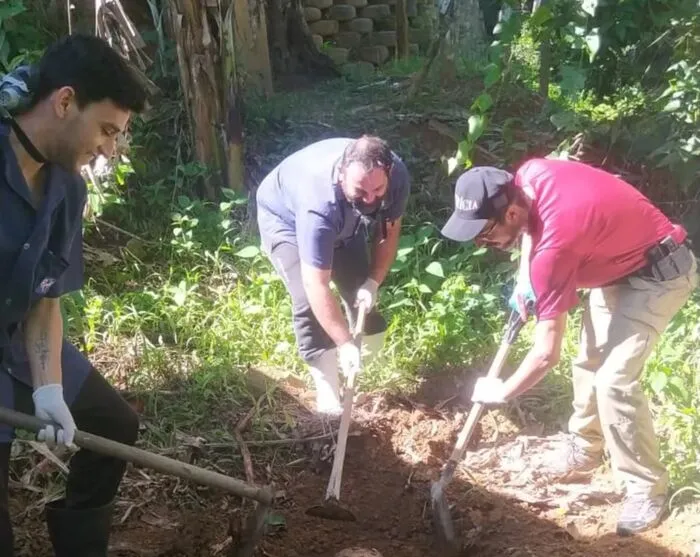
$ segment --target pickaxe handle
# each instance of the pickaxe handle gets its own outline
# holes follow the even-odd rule
[[[75,444],[82,448],[107,456],[131,462],[160,472],[231,493],[238,496],[255,500],[268,507],[273,501],[273,491],[268,487],[256,487],[247,483],[222,474],[124,444],[76,429],[75,436]],[[36,417],[0,406],[0,423],[4,423],[20,429],[37,432],[50,422],[45,422]]]

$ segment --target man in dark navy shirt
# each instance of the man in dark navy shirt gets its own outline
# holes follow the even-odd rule
[[[78,350],[64,340],[59,297],[83,287],[82,215],[86,200],[86,187],[78,171],[96,155],[111,156],[118,135],[124,131],[132,112],[141,112],[146,101],[145,92],[119,55],[105,42],[95,37],[75,35],[54,43],[45,53],[28,88],[31,97],[22,109],[0,123],[0,345],[0,403],[57,424],[43,429],[37,438],[53,448],[56,444],[72,446],[75,428],[130,444],[136,441],[139,417]],[[125,469],[125,462],[79,449],[71,459],[65,498],[47,505],[46,516],[50,538],[58,557],[106,557],[114,499]],[[0,423],[0,556],[13,556],[13,538],[8,507],[8,469],[14,430]]]
[[[339,398],[338,367],[345,373],[360,366],[360,351],[352,341],[352,334],[330,287],[331,279],[336,285],[353,324],[360,301],[370,309],[365,322],[365,345],[370,357],[376,355],[383,343],[386,321],[374,307],[379,286],[384,280],[395,258],[403,216],[410,190],[410,177],[405,165],[382,139],[365,135],[360,139],[335,138],[318,141],[290,155],[268,174],[257,190],[258,222],[263,248],[279,273],[292,297],[294,329],[300,354],[308,364],[316,387],[317,411],[323,414],[338,414],[341,410]],[[374,224],[374,236],[370,263],[367,252],[367,226]]]

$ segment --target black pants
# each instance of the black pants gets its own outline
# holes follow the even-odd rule
[[[310,306],[303,286],[301,274],[301,264],[297,246],[290,243],[282,243],[274,246],[271,251],[271,261],[283,280],[291,296],[293,305],[293,324],[299,352],[304,361],[309,362],[325,351],[336,345],[317,320]],[[345,304],[346,311],[350,311],[350,324],[355,322],[357,309],[353,307],[357,291],[369,275],[369,266],[366,237],[362,234],[358,234],[344,246],[336,249],[333,256],[332,277]],[[370,335],[386,331],[387,323],[375,307],[366,316],[364,334]]]
[[[133,446],[138,434],[138,416],[128,404],[93,367],[85,380],[81,389],[70,409],[78,429]],[[67,480],[65,506],[70,509],[93,509],[109,503],[115,496],[127,465],[124,461],[103,456],[81,448],[69,461],[70,472]],[[13,556],[13,536],[8,507],[8,479],[11,443],[1,443],[0,448],[0,556],[9,557]],[[15,398],[15,410],[34,415],[31,389],[22,383],[14,380]]]

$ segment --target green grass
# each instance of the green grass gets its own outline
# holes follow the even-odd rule
[[[194,201],[190,191],[203,170],[184,161],[161,130],[179,117],[176,101],[164,104],[162,117],[136,128],[133,164],[136,172],[125,181],[112,183],[99,217],[141,236],[141,240],[117,236],[99,223],[89,223],[87,242],[115,257],[114,263],[89,262],[87,287],[64,303],[69,333],[105,365],[120,363],[128,367],[127,386],[147,398],[149,419],[158,426],[149,431],[149,441],[164,446],[173,441],[176,428],[193,435],[206,431],[225,436],[225,417],[213,415],[212,408],[230,407],[233,412],[251,402],[244,375],[249,366],[269,366],[306,378],[306,371],[297,353],[292,330],[290,300],[268,261],[257,250],[257,239],[247,221],[246,200],[232,195],[220,206]],[[381,292],[380,305],[390,323],[382,363],[370,367],[360,380],[361,389],[411,391],[421,376],[440,373],[443,368],[485,369],[497,347],[506,316],[501,286],[513,276],[517,263],[505,257],[446,241],[438,231],[450,211],[452,178],[446,175],[444,162],[429,154],[424,138],[404,132],[406,123],[421,126],[435,114],[462,130],[467,129],[465,111],[480,92],[463,83],[443,92],[433,81],[413,104],[407,104],[391,85],[340,81],[303,92],[279,93],[268,101],[247,103],[247,148],[253,173],[261,179],[267,169],[303,144],[336,134],[378,133],[388,138],[413,171],[413,190],[397,260]],[[651,359],[645,379],[675,486],[690,485],[697,476],[700,394],[696,377],[700,362],[700,300],[697,296],[675,319]],[[483,145],[495,154],[513,153],[513,142],[532,141],[515,151],[544,149],[535,131],[550,133],[556,146],[557,133],[548,122],[503,114],[519,90],[515,87],[503,96],[505,105],[495,107],[490,129],[485,132]],[[577,351],[579,309],[571,314],[561,362],[547,378],[532,408],[544,420],[567,415],[570,407],[570,364]],[[404,75],[419,68],[415,61],[395,65],[375,80],[402,83]],[[514,366],[525,353],[533,336],[531,325],[525,328],[510,360]],[[158,392],[172,388],[186,393],[173,404],[170,397]],[[520,139],[502,132],[506,126],[520,127]]]

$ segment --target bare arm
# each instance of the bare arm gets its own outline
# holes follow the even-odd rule
[[[373,242],[372,257],[371,267],[369,276],[379,284],[382,284],[395,259],[400,236],[402,218],[395,219],[397,220],[387,222],[387,237],[382,241],[381,233],[376,235]]]
[[[330,288],[331,271],[319,269],[302,262],[301,267],[301,272],[304,288],[312,310],[321,325],[337,346],[341,345],[352,340],[352,335],[345,320],[340,306]]]
[[[63,333],[63,323],[60,311],[59,298],[42,298],[30,312],[25,322],[25,345],[28,356],[33,384],[35,389],[48,384],[62,384],[61,353]]]
[[[563,313],[552,319],[538,322],[535,327],[535,339],[534,344],[515,373],[504,382],[504,398],[508,400],[518,396],[533,387],[545,376],[548,371],[558,363],[560,357],[561,345],[566,325],[567,314]]]

